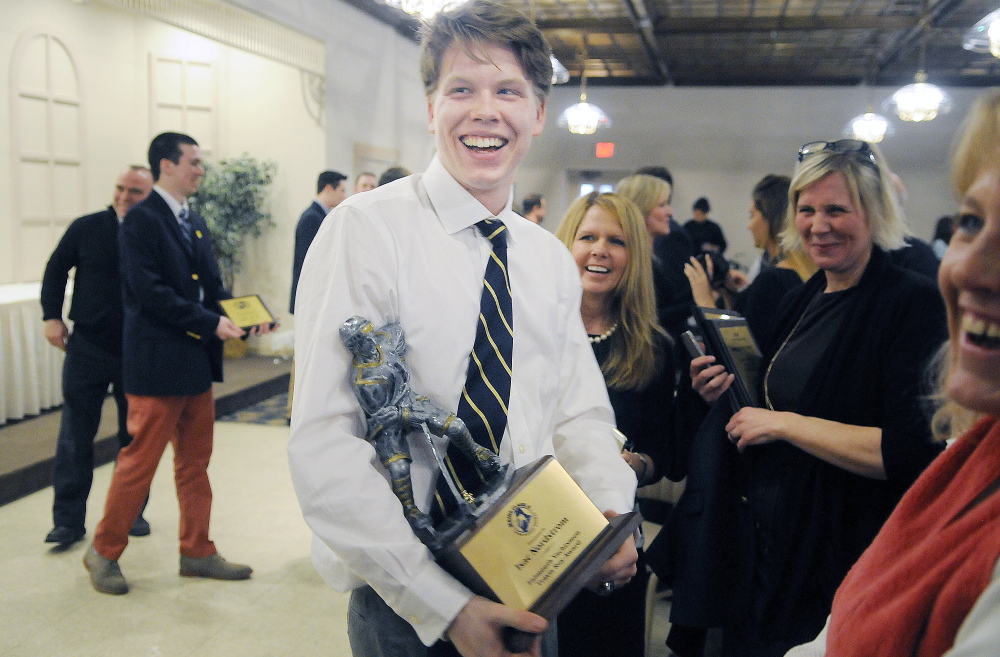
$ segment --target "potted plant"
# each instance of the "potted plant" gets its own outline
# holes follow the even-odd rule
[[[197,192],[190,200],[191,207],[204,217],[208,226],[213,246],[225,287],[232,292],[235,276],[241,271],[244,242],[249,237],[259,237],[265,229],[274,226],[267,204],[267,189],[274,177],[277,165],[271,160],[261,161],[245,153],[238,157],[220,160],[217,164],[205,164],[206,173]],[[232,354],[233,348],[227,343],[227,353]],[[244,352],[246,343],[238,340]]]

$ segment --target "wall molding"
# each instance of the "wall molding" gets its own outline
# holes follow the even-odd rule
[[[99,0],[105,4],[133,11],[227,45],[286,64],[321,77],[325,76],[325,42],[263,16],[221,0]]]

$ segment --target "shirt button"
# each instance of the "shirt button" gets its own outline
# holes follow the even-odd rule
[[[192,279],[195,280],[199,280],[199,278],[198,274],[194,273],[196,274],[192,274]]]
[[[748,504],[748,500],[747,497],[743,496],[740,498],[740,502],[743,504]]]
[[[526,452],[526,447],[524,444],[520,444],[522,445],[519,445],[519,452],[523,454],[524,453]]]

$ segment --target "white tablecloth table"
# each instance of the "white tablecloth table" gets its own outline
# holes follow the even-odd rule
[[[0,424],[33,415],[62,403],[61,374],[64,352],[49,345],[44,337],[40,296],[40,282],[19,284],[0,285]],[[71,281],[66,296],[71,295]]]

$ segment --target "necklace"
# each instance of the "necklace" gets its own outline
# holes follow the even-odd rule
[[[600,335],[592,336],[588,336],[590,343],[594,344],[599,343],[607,339],[615,332],[618,327],[617,321],[609,330],[604,333]]]
[[[769,379],[773,365],[785,347],[796,332],[817,301],[822,296],[822,289],[819,294],[815,296],[809,302],[790,332],[769,362],[764,377],[763,382],[764,394],[766,405],[769,410],[775,410],[771,401],[769,394]]]

